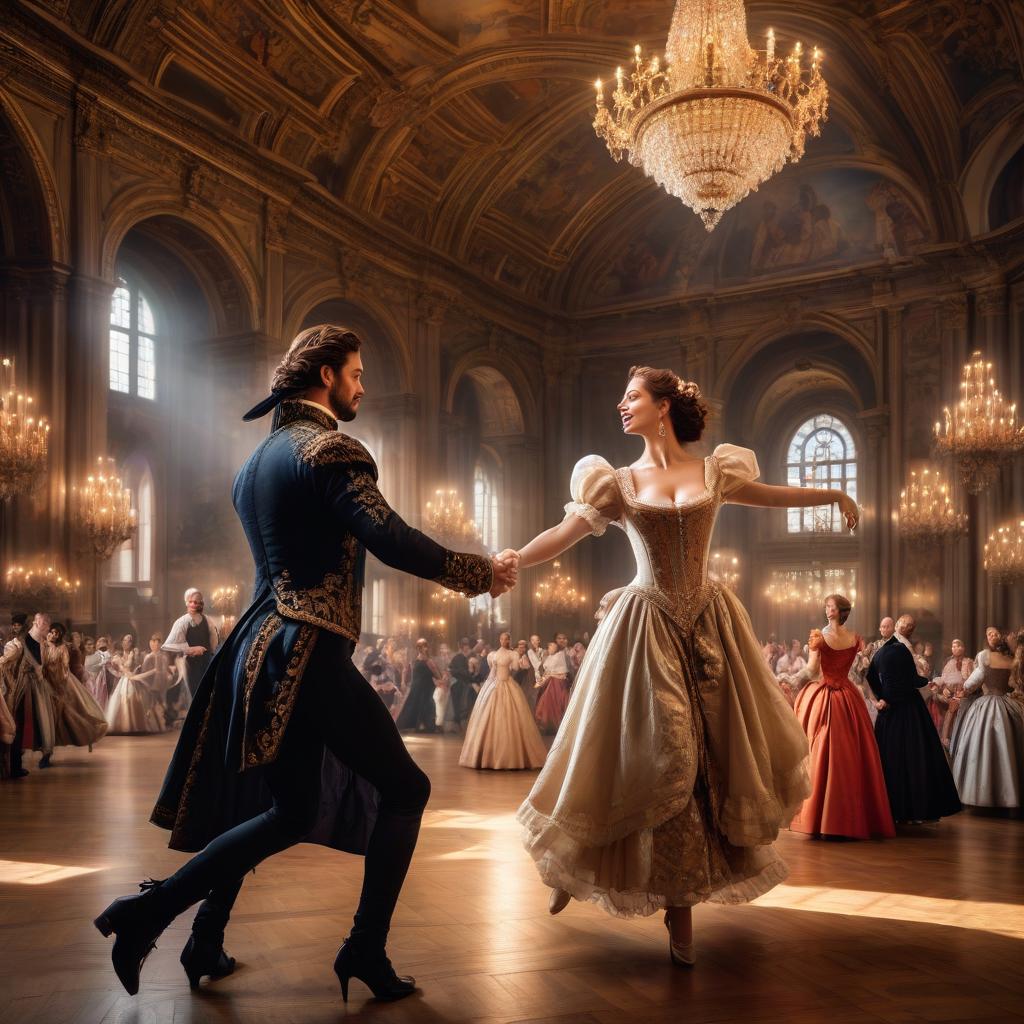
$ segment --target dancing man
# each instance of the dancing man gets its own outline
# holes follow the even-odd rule
[[[362,979],[379,999],[397,999],[414,992],[414,980],[397,976],[384,952],[390,922],[414,849],[431,785],[409,754],[385,705],[350,661],[359,637],[366,548],[387,564],[471,596],[486,592],[498,597],[516,582],[511,562],[449,551],[410,527],[388,506],[377,487],[377,467],[364,446],[337,430],[337,420],[352,421],[364,392],[359,338],[343,328],[322,324],[299,333],[275,372],[271,395],[245,415],[250,420],[274,410],[273,429],[244,465],[234,482],[233,499],[255,561],[255,597],[202,678],[151,819],[171,831],[171,848],[200,852],[164,882],[144,883],[141,895],[116,899],[95,921],[102,934],[116,936],[111,959],[128,993],[137,993],[141,965],[164,928],[189,906],[204,900],[182,959],[190,983],[229,972],[234,964],[222,949],[223,927],[245,874],[265,858],[305,840],[365,854],[363,886],[352,930],[333,964],[346,1001],[350,977]],[[352,815],[352,800],[341,806],[346,791],[375,789],[364,813]],[[245,820],[261,781],[273,800],[265,811]]]

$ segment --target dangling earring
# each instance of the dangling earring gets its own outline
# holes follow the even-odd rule
[[[659,437],[663,438],[667,436],[666,428],[665,427],[663,418],[659,418],[659,429],[658,433]]]

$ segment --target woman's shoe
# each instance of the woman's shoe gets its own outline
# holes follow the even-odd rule
[[[42,755],[40,759],[38,767],[42,770],[51,766],[52,753],[47,753]]]
[[[561,912],[569,903],[571,899],[571,894],[562,889],[554,888],[551,892],[549,899],[549,913],[553,916]]]
[[[394,1001],[412,994],[416,989],[414,978],[397,975],[383,950],[373,953],[364,952],[357,949],[350,940],[346,940],[338,952],[334,965],[334,970],[340,982],[343,999],[347,1004],[350,978],[357,978],[370,988],[375,998],[384,1001]]]
[[[682,966],[691,967],[695,965],[695,947],[693,942],[686,944],[680,944],[673,941],[670,924],[667,915],[664,922],[669,934],[669,949],[671,961],[675,966]]]
[[[172,919],[161,905],[159,881],[150,880],[140,884],[141,895],[118,898],[94,920],[95,927],[107,938],[112,932],[116,936],[111,956],[113,966],[118,977],[128,994],[137,995],[141,969],[150,952],[155,948],[155,941]]]
[[[232,974],[235,967],[235,959],[227,955],[223,948],[222,939],[216,938],[211,940],[193,931],[180,956],[180,960],[192,989],[197,989],[202,977],[207,976],[214,980]]]

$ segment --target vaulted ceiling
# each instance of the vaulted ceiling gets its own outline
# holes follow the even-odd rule
[[[628,164],[615,164],[592,131],[593,81],[626,60],[635,41],[661,50],[673,8],[666,0],[141,0],[43,0],[81,34],[217,124],[308,173],[339,200],[430,246],[499,287],[567,309],[644,296],[655,286],[672,289],[721,286],[751,273],[805,266],[808,252],[785,243],[787,210],[825,210],[817,255],[823,266],[841,257],[911,256],[922,247],[962,241],[974,234],[960,189],[973,155],[997,127],[1024,110],[1024,14],[1019,0],[747,0],[751,41],[773,26],[782,46],[797,39],[824,48],[832,111],[822,138],[811,142],[803,162],[729,214],[711,237],[697,219]]]

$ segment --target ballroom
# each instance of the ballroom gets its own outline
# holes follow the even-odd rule
[[[1024,5],[1001,0],[8,0],[0,35],[0,1024],[361,1020],[469,1024],[1024,1021],[1024,636]],[[206,933],[188,906],[224,912]]]

